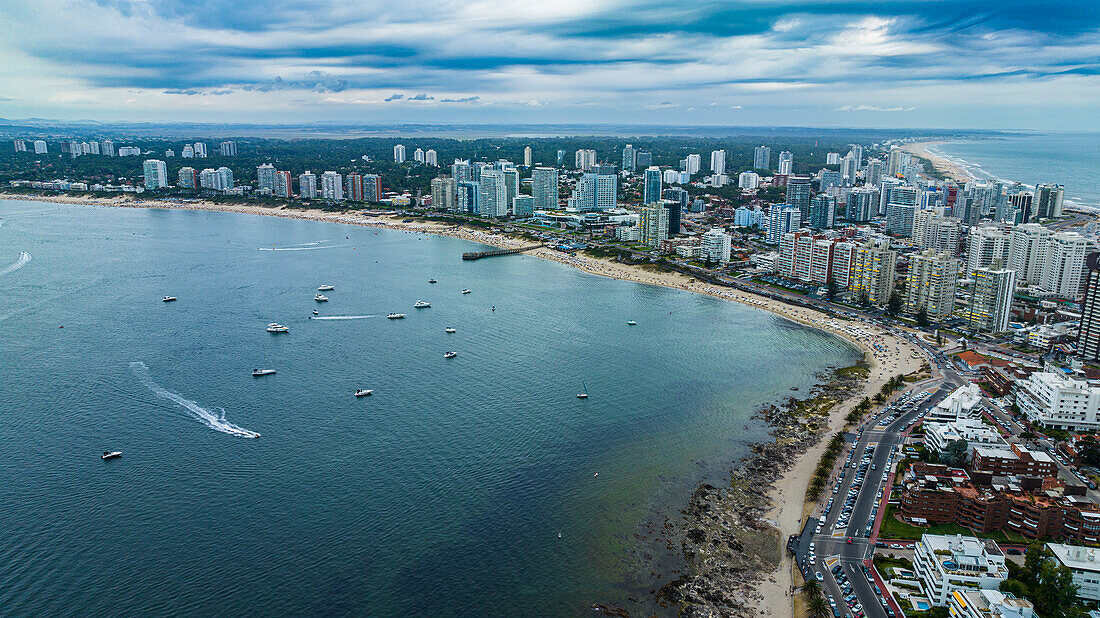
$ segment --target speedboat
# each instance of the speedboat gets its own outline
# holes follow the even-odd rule
[[[374,390],[371,389],[359,389],[355,391],[355,396],[357,397],[370,396]]]
[[[437,283],[437,279],[436,281],[433,277],[433,279],[429,279],[428,283],[433,284]]]
[[[444,354],[444,358],[452,358],[458,355],[453,351],[449,351]]]
[[[267,375],[271,375],[276,374],[276,370],[272,369],[255,369],[251,371],[253,377],[257,377]]]
[[[430,303],[426,301],[421,300],[417,300],[414,304],[414,308],[426,308],[430,307]]]
[[[330,285],[322,285],[318,287],[318,291],[330,291],[335,289],[334,286]]]
[[[405,318],[405,314],[399,313],[391,313],[386,316],[388,320],[389,319],[401,319]]]
[[[315,295],[314,300],[318,302],[327,302],[329,299],[325,296],[319,293]]]
[[[636,321],[632,320],[628,320],[630,321],[627,321],[627,325],[634,326],[636,325]]]
[[[176,297],[172,296],[165,296],[162,298],[162,302],[170,302],[175,301],[178,299]]]
[[[288,327],[282,325],[277,323],[270,323],[267,328],[267,332],[274,333],[285,333],[289,331]]]
[[[467,289],[464,289],[460,292],[463,294],[467,294],[471,293],[471,290]]]
[[[119,451],[110,452],[106,451],[101,455],[101,459],[106,460],[120,457],[123,453]]]
[[[445,329],[446,334],[447,333],[455,333],[456,331],[456,329],[452,327],[449,327]]]
[[[319,314],[318,310],[314,310],[312,311],[313,315],[319,315]]]

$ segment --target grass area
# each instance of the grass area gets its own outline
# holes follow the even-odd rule
[[[894,558],[876,554],[873,558],[873,563],[876,568],[883,577],[888,580],[893,578],[893,570],[896,568],[912,571],[912,562],[904,558]]]
[[[899,521],[895,517],[897,505],[888,505],[880,531],[880,538],[885,539],[910,540],[919,540],[923,534],[950,535],[959,534],[994,540],[998,543],[1019,544],[1026,544],[1027,540],[1019,534],[1006,531],[996,531],[988,533],[975,533],[965,527],[954,523],[934,525],[929,527],[918,527]]]
[[[870,371],[867,367],[859,365],[855,365],[842,368],[836,370],[836,374],[841,377],[850,378],[865,378],[869,375]]]

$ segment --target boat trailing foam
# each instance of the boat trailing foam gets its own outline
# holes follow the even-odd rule
[[[19,269],[31,260],[31,255],[25,251],[21,251],[16,261],[12,264],[1,270],[0,271],[0,276],[8,274]]]
[[[346,316],[310,316],[310,320],[351,320],[366,319],[376,317],[376,315],[348,315]]]
[[[162,387],[152,380],[147,366],[141,361],[129,363],[131,370],[142,383],[159,397],[172,401],[186,410],[189,416],[201,422],[208,427],[228,434],[246,438],[260,438],[260,433],[242,428],[226,420],[224,409],[218,408],[219,412],[215,412]]]

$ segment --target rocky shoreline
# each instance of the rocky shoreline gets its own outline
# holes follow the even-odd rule
[[[655,601],[661,608],[678,610],[680,616],[750,618],[762,615],[756,585],[777,568],[783,549],[779,530],[763,519],[771,504],[769,493],[782,474],[793,466],[800,456],[826,435],[829,409],[861,391],[864,380],[833,370],[826,373],[807,399],[790,398],[781,404],[763,406],[754,416],[773,428],[771,441],[750,444],[751,454],[732,467],[729,487],[718,487],[704,482],[695,489],[684,512],[682,528],[677,526],[679,539],[668,539],[678,544],[686,565],[685,572],[661,587],[655,594]],[[629,615],[622,607],[594,606],[597,610],[610,615]]]

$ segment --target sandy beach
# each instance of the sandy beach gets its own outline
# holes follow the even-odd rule
[[[578,254],[572,255],[541,247],[527,254],[561,263],[595,275],[685,290],[741,303],[838,336],[863,350],[871,372],[862,391],[831,410],[828,434],[843,429],[846,414],[865,396],[873,396],[891,376],[917,371],[925,360],[920,352],[913,359],[914,347],[873,324],[832,318],[820,312],[787,304],[744,292],[699,281],[678,273],[658,271]],[[26,200],[114,207],[189,209],[254,214],[339,223],[443,235],[505,248],[528,246],[531,242],[500,234],[423,221],[403,222],[401,216],[326,212],[313,209],[304,210],[195,201],[183,202],[151,200],[133,196],[105,197],[36,196],[0,193],[0,199]],[[815,506],[806,504],[805,495],[812,473],[825,449],[827,440],[818,440],[776,484],[770,495],[773,506],[766,518],[779,528],[782,540],[800,530],[802,518]],[[760,612],[765,615],[788,616],[792,614],[793,600],[790,594],[793,580],[792,561],[784,550],[779,570],[765,577],[757,590]],[[907,150],[921,145],[909,144]]]
[[[960,184],[964,184],[976,180],[973,176],[962,167],[944,158],[929,152],[929,147],[944,143],[943,141],[926,141],[903,144],[902,149],[916,156],[929,160],[934,168],[949,178]]]

